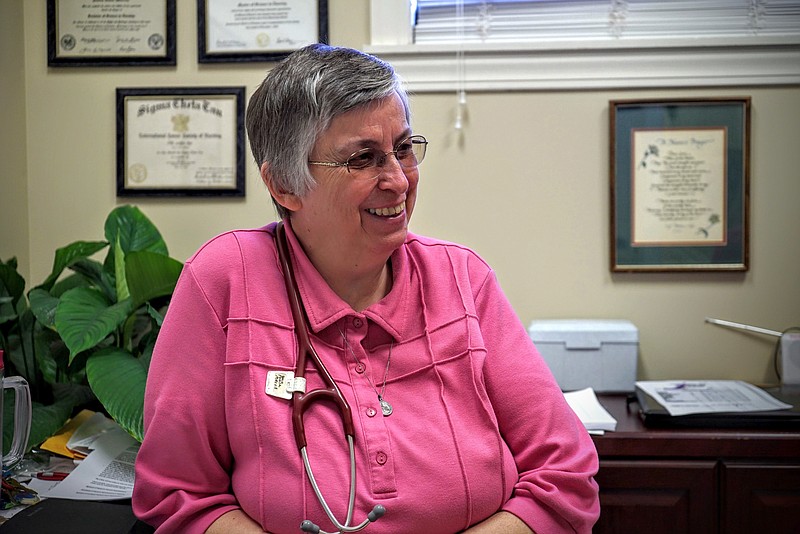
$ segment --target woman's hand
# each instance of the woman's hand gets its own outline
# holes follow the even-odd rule
[[[206,534],[264,534],[264,532],[256,522],[240,509],[236,509],[226,513],[221,516],[213,523],[209,527],[206,531]]]
[[[516,516],[508,512],[500,511],[478,524],[464,531],[464,534],[535,534],[523,521]]]

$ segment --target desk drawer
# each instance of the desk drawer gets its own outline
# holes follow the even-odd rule
[[[714,461],[626,460],[601,460],[598,474],[596,478],[600,488],[601,516],[592,532],[604,534],[609,533],[684,534],[699,533],[706,534],[718,531],[717,471],[719,465]]]

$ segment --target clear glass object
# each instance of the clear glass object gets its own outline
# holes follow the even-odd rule
[[[3,387],[3,393],[0,397],[0,429],[4,428],[3,413],[3,402],[6,389],[13,389],[15,401],[13,428],[13,434],[8,454],[2,455],[2,466],[4,470],[11,467],[21,459],[25,452],[30,433],[32,410],[29,385],[23,377],[18,376],[4,377],[3,351],[0,349],[0,377]],[[0,451],[3,451],[3,435],[0,431]]]

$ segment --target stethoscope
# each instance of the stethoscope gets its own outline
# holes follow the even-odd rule
[[[292,388],[292,420],[295,439],[304,463],[305,471],[318,500],[326,514],[339,533],[354,532],[364,529],[370,522],[374,522],[385,514],[385,508],[381,505],[376,505],[363,522],[355,526],[350,526],[355,504],[355,492],[356,470],[354,444],[354,430],[351,410],[341,391],[333,379],[313,347],[310,340],[308,322],[294,276],[289,257],[288,243],[283,221],[276,225],[276,239],[278,255],[282,269],[295,327],[295,332],[298,343],[298,353]],[[306,448],[306,442],[303,419],[304,412],[317,400],[327,400],[332,402],[339,411],[349,448],[350,464],[350,486],[347,518],[343,524],[336,519],[322,494],[311,469]],[[305,370],[307,357],[315,365],[326,387],[306,392]],[[308,520],[304,520],[299,528],[305,532],[327,534],[332,534],[321,530],[319,526]]]

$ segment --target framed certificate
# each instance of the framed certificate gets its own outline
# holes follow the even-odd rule
[[[276,61],[282,59],[295,50],[316,42],[326,43],[328,38],[327,0],[285,0],[277,2],[242,2],[235,0],[197,0],[198,36],[198,62],[203,63]]]
[[[52,67],[133,66],[176,65],[175,0],[152,0],[133,2],[126,0],[47,0],[48,65]]]
[[[117,197],[160,196],[215,196],[240,197],[245,195],[244,178],[245,174],[244,87],[194,87],[190,88],[118,88],[116,92],[117,116]]]
[[[644,100],[619,100],[610,102],[611,270],[619,272],[644,271],[746,271],[748,267],[750,97],[739,98],[681,99],[666,101]]]

